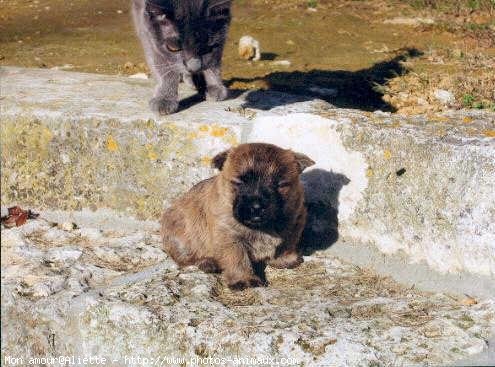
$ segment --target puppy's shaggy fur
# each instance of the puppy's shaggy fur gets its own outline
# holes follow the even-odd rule
[[[267,264],[274,267],[285,268],[295,267],[303,261],[298,249],[298,245],[305,223],[307,214],[304,204],[304,196],[300,175],[305,168],[315,163],[305,155],[268,144],[253,143],[244,144],[219,154],[213,159],[213,166],[221,170],[218,175],[202,181],[181,197],[164,213],[161,221],[163,244],[166,251],[180,266],[195,265],[207,272],[222,272],[226,282],[231,288],[236,289],[266,285],[264,270]]]

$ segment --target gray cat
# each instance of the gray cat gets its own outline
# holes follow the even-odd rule
[[[151,109],[161,114],[168,114],[176,112],[178,108],[178,85],[181,79],[188,84],[197,88],[199,92],[205,94],[207,100],[221,101],[227,98],[228,92],[221,80],[221,59],[231,17],[230,12],[231,0],[132,0],[132,9],[135,26],[143,47],[147,62],[157,82],[153,98],[149,102]]]

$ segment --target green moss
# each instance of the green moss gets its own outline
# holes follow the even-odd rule
[[[8,119],[1,122],[2,155],[1,198],[3,203],[20,203],[41,208],[56,208],[66,210],[77,210],[85,207],[94,208],[104,207],[131,212],[141,218],[155,218],[159,216],[164,202],[177,195],[190,167],[196,165],[195,148],[192,140],[188,138],[188,128],[171,124],[158,126],[152,121],[136,122],[133,127],[123,126],[119,121],[66,121],[60,122],[46,121],[42,122],[32,119]]]

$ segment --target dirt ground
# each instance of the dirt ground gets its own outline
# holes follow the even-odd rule
[[[316,95],[339,107],[348,107],[372,111],[377,109],[408,114],[435,112],[450,108],[482,108],[495,110],[495,3],[491,0],[469,1],[412,1],[384,0],[380,1],[292,0],[234,0],[232,25],[224,56],[224,79],[231,88],[240,89],[264,88]],[[132,26],[128,0],[105,1],[101,0],[0,0],[0,65],[52,68],[110,74],[131,74],[147,71],[142,52]],[[244,61],[238,57],[237,48],[239,37],[249,34],[259,40],[263,54],[259,62]]]

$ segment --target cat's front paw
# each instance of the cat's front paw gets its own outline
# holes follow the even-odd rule
[[[158,97],[154,97],[149,101],[149,105],[152,111],[155,112],[159,113],[161,115],[166,115],[171,114],[177,112],[179,105],[178,101],[176,100],[169,100]]]
[[[209,86],[207,87],[206,100],[209,101],[222,101],[228,98],[228,90],[225,86],[221,85],[223,86]]]

